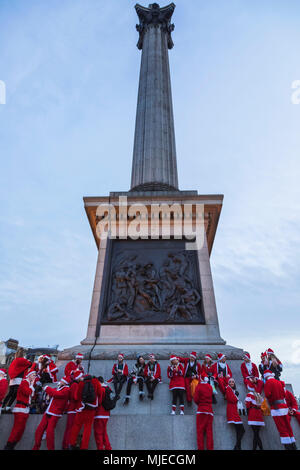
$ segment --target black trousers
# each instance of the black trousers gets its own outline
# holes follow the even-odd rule
[[[127,378],[127,377],[122,374],[123,375],[115,375],[113,379],[113,382],[116,396],[119,396],[121,392],[124,382],[126,382]]]
[[[184,390],[182,389],[173,389],[172,392],[173,397],[172,404],[173,406],[177,406],[177,401],[179,401],[179,405],[182,406],[184,405]]]
[[[127,382],[127,387],[126,392],[127,396],[130,396],[131,390],[131,388],[134,382],[134,379],[131,377],[130,377]],[[142,392],[143,390],[143,385],[144,381],[142,377],[138,377],[137,379],[137,383],[139,387],[139,391]]]
[[[235,449],[237,450],[241,450],[241,443],[243,436],[245,432],[245,430],[243,424],[234,424],[236,433],[236,442]]]
[[[11,407],[13,403],[16,399],[18,389],[19,385],[12,385],[9,387],[9,391],[4,400],[2,406],[3,408],[7,407]]]
[[[154,391],[156,387],[159,382],[159,380],[157,379],[152,380],[149,378],[147,378],[146,381],[146,385],[148,392],[149,395],[153,397]]]
[[[261,427],[262,426],[252,425],[251,427],[253,431],[253,450],[256,450],[258,445],[260,450],[263,450],[263,447],[261,439],[259,435],[259,434]]]

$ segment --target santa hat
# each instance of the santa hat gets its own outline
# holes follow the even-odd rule
[[[172,360],[177,360],[178,359],[176,355],[171,355],[170,358],[170,362],[174,361]]]
[[[37,375],[36,371],[34,370],[30,371],[26,374],[25,379],[26,377],[26,379],[33,375]]]
[[[84,357],[82,353],[77,353],[75,357],[75,359],[83,359],[83,357]]]
[[[5,369],[1,369],[0,367],[0,374],[3,374],[6,378],[6,370]]]
[[[191,356],[195,359],[197,358],[197,353],[195,352],[191,352],[190,355]]]
[[[118,355],[118,359],[120,356],[123,360],[124,358],[124,354],[120,353]]]
[[[219,353],[217,357],[218,357],[218,361],[219,361],[226,357],[225,354],[221,353]]]
[[[207,354],[203,357],[209,359],[212,361],[212,356],[209,354]]]
[[[251,358],[250,354],[247,352],[245,352],[243,356],[243,358],[246,358],[250,360]]]
[[[209,380],[207,374],[203,373],[205,374],[202,374],[200,378],[201,378],[201,381],[207,383]]]
[[[79,370],[74,370],[76,371],[72,371],[71,374],[70,373],[72,379],[74,380],[78,380],[83,376],[83,372]]]
[[[152,353],[150,354],[149,355],[150,360],[151,359],[155,359],[155,355]]]
[[[68,376],[64,376],[60,381],[65,384],[68,385],[69,385],[71,381],[71,377],[70,376],[66,377]]]
[[[266,352],[266,354],[274,354],[274,351],[270,348],[268,348]]]
[[[264,374],[264,378],[266,379],[270,377],[274,377],[274,373],[271,373],[273,372],[269,370],[265,370],[263,376]]]

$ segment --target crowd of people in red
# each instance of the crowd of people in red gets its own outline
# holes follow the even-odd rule
[[[130,371],[123,354],[119,354],[117,362],[113,365],[112,376],[106,383],[102,377],[97,378],[85,373],[82,364],[83,356],[79,353],[65,367],[63,377],[57,382],[58,368],[47,354],[39,357],[37,363],[32,363],[24,357],[24,352],[20,349],[8,370],[9,383],[6,370],[0,368],[0,411],[13,412],[14,422],[5,449],[12,450],[20,440],[25,430],[29,414],[33,412],[42,413],[42,418],[35,432],[34,451],[39,449],[45,437],[48,450],[55,450],[55,431],[57,423],[63,414],[67,415],[66,424],[61,449],[78,449],[78,439],[83,428],[80,445],[80,449],[88,449],[90,437],[93,429],[97,450],[112,450],[107,432],[107,425],[110,414],[120,396],[123,385],[127,383],[126,394],[123,404],[128,406],[132,384],[137,384],[139,388],[139,399],[143,401],[145,393],[143,389],[145,383],[148,393],[148,399],[153,400],[156,387],[161,381],[161,368],[154,354],[150,355],[147,364],[143,356],[138,356],[136,363]],[[294,415],[300,426],[300,414],[297,401],[293,394],[286,389],[284,382],[280,380],[282,365],[271,348],[261,354],[261,362],[258,368],[252,361],[249,353],[244,353],[244,361],[241,365],[241,373],[247,394],[244,403],[241,402],[234,378],[224,354],[218,354],[218,359],[215,363],[210,354],[206,355],[202,364],[198,361],[196,352],[192,352],[188,358],[171,355],[167,373],[169,380],[169,388],[172,393],[171,415],[175,415],[178,403],[181,416],[184,415],[184,396],[189,407],[193,400],[197,406],[196,418],[197,446],[200,451],[206,447],[209,451],[214,448],[213,435],[213,406],[217,401],[218,390],[227,408],[227,423],[234,426],[236,433],[235,450],[240,450],[242,440],[245,430],[241,416],[247,413],[249,426],[253,429],[253,449],[264,449],[259,433],[265,423],[264,414],[271,414],[280,436],[281,442],[286,449],[296,450],[295,440],[291,426],[291,419]],[[113,383],[115,394],[112,393],[109,383]]]

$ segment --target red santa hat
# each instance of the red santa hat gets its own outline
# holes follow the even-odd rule
[[[75,359],[83,359],[83,357],[84,357],[82,353],[77,353],[75,357]]]
[[[170,362],[175,361],[173,360],[178,360],[178,357],[175,355],[171,355],[170,358]]]
[[[243,358],[246,358],[250,360],[251,358],[250,354],[247,352],[245,352],[243,356]]]
[[[268,348],[266,352],[266,354],[274,354],[274,351],[270,348]]]
[[[74,370],[76,371],[72,371],[71,374],[70,373],[72,379],[75,380],[79,380],[82,376],[83,378],[83,372],[80,370]]]
[[[264,374],[264,378],[266,379],[270,377],[274,377],[274,373],[271,373],[273,372],[269,370],[265,370],[263,376]]]
[[[37,375],[36,371],[34,370],[30,371],[26,374],[25,379],[26,377],[26,379],[32,376],[33,375]]]
[[[217,357],[218,357],[218,361],[219,361],[226,357],[225,354],[221,353],[219,353]]]
[[[209,354],[207,354],[203,357],[209,359],[212,361],[212,356]]]
[[[6,378],[6,373],[7,373],[5,369],[0,368],[0,374],[3,374]]]
[[[195,359],[197,358],[197,353],[195,352],[191,352],[190,355],[191,356]]]
[[[120,353],[119,352],[118,357],[118,358],[122,357],[120,358],[124,359],[124,354]]]
[[[64,376],[60,381],[65,384],[68,385],[69,385],[71,381],[71,377],[70,376],[66,377],[68,376]]]
[[[151,359],[155,359],[155,355],[152,353],[150,354],[149,355],[150,360]]]
[[[207,383],[209,381],[208,377],[206,373],[202,373],[200,377],[201,381]]]

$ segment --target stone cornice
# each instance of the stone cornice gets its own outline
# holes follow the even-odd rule
[[[171,18],[173,14],[175,8],[175,4],[173,3],[165,7],[160,8],[160,7],[157,3],[153,3],[147,8],[137,4],[135,6],[136,11],[140,21],[136,28],[139,33],[139,40],[137,44],[138,49],[142,50],[143,46],[143,40],[145,32],[149,26],[159,26],[167,33],[168,47],[170,49],[172,49],[174,45],[171,34],[174,29],[174,24],[171,24]]]

